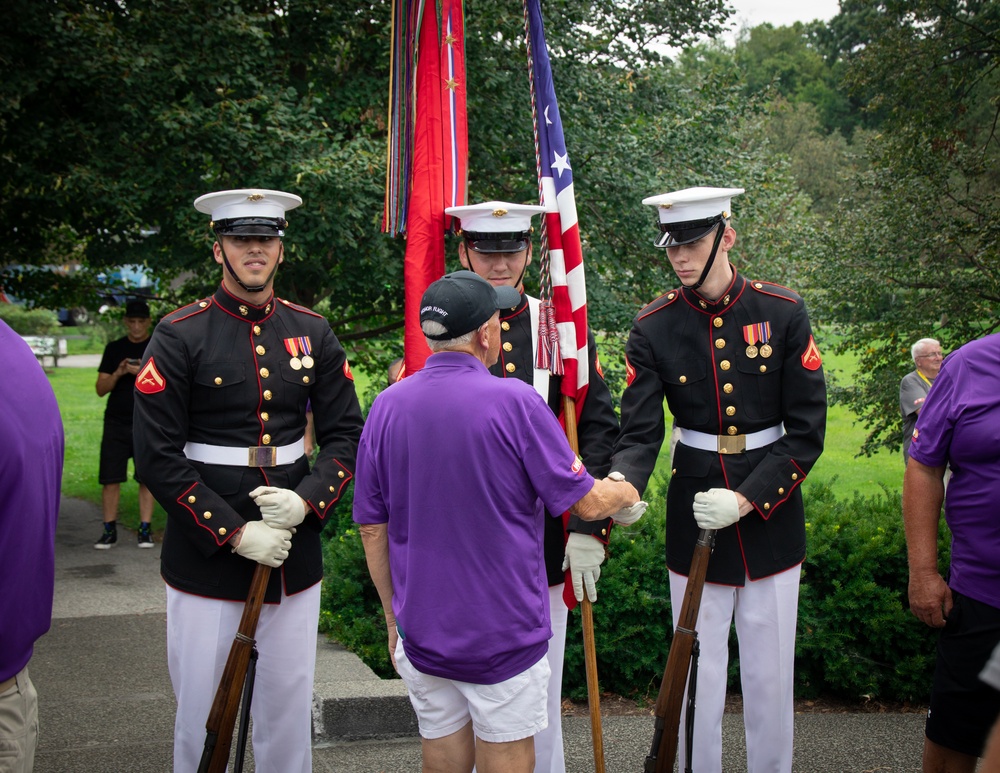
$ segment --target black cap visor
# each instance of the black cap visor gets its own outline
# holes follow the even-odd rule
[[[242,218],[231,218],[214,221],[212,225],[217,235],[234,236],[254,236],[283,237],[287,221],[283,218],[246,217]]]
[[[527,249],[530,238],[530,232],[488,233],[484,233],[463,231],[463,235],[469,248],[478,253],[516,253]]]
[[[694,221],[671,223],[660,223],[659,227],[662,233],[654,242],[655,247],[667,248],[692,243],[702,238],[714,230],[717,225],[724,219],[722,214],[713,217]]]
[[[430,285],[421,299],[420,322],[437,321],[445,328],[445,332],[432,335],[424,332],[425,336],[433,340],[451,340],[476,330],[502,308],[512,308],[520,302],[520,293],[515,288],[505,285],[495,287],[472,271],[462,270],[445,276]]]

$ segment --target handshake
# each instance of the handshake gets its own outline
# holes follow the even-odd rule
[[[263,520],[247,522],[238,535],[238,541],[233,550],[241,556],[273,568],[279,568],[287,557],[295,529],[304,519],[307,507],[303,499],[292,490],[262,486],[250,491],[249,495],[260,508]]]
[[[648,505],[645,501],[640,500],[631,505],[623,507],[611,516],[617,525],[624,526],[628,526],[633,524],[639,520],[644,513]],[[638,498],[638,494],[632,486],[626,480],[623,474],[617,471],[613,471],[606,478],[617,483],[624,483],[629,486],[632,492],[635,492],[635,497]]]

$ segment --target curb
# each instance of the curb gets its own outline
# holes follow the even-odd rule
[[[316,669],[313,693],[313,746],[350,741],[397,738],[418,735],[417,722],[402,679],[381,679],[355,655],[322,635],[318,636]]]

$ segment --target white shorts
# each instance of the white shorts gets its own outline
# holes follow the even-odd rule
[[[406,657],[403,642],[399,638],[395,651],[397,670],[405,684],[418,721],[420,736],[430,740],[445,737],[463,728],[471,719],[476,737],[491,743],[510,742],[533,736],[547,726],[546,696],[551,671],[547,659],[543,657],[528,669],[500,683],[488,685],[468,683],[425,674],[415,669]]]

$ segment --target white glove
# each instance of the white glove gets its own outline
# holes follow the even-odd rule
[[[633,524],[639,520],[649,505],[645,502],[640,500],[633,505],[623,508],[611,516],[617,525],[628,526]],[[613,471],[608,474],[607,478],[617,482],[626,482],[625,475],[618,471]]]
[[[613,520],[620,526],[630,526],[639,520],[644,513],[649,504],[641,500],[633,505],[623,508],[616,513],[612,515]]]
[[[582,602],[584,598],[584,586],[586,586],[587,597],[592,601],[597,601],[596,583],[601,573],[601,565],[605,558],[605,547],[599,540],[588,534],[569,532],[565,549],[565,555],[562,567],[563,571],[570,570],[573,589],[577,601]]]
[[[264,522],[273,529],[292,529],[303,521],[306,513],[304,500],[292,490],[280,488],[261,486],[249,492],[249,496],[254,499],[261,512]]]
[[[291,545],[291,532],[281,529],[272,528],[262,521],[249,521],[242,527],[239,545],[233,551],[249,559],[273,568],[279,568],[288,556]]]
[[[700,529],[722,529],[735,523],[740,519],[739,508],[735,491],[716,487],[704,492],[695,493],[692,509],[696,521]]]

